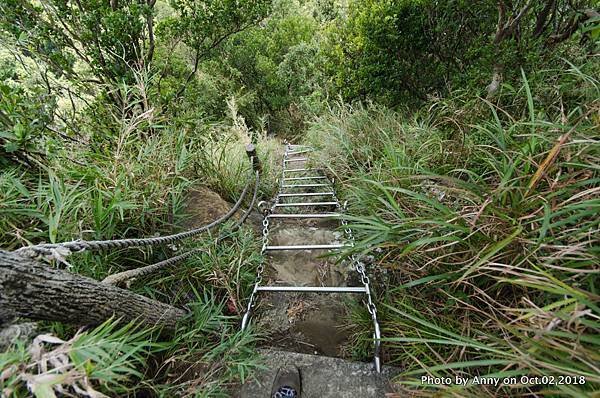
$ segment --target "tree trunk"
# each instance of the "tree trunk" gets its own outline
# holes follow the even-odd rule
[[[146,18],[146,22],[148,31],[148,48],[145,61],[146,65],[149,65],[152,61],[155,48],[154,27],[154,7],[157,0],[148,0],[147,3],[151,10],[149,14]]]
[[[490,98],[494,96],[500,87],[501,82],[502,80],[502,76],[503,68],[501,64],[495,63],[493,69],[492,80],[486,89],[487,91],[487,98]]]
[[[10,320],[18,316],[30,319],[55,321],[82,326],[101,323],[113,316],[127,322],[135,320],[146,326],[159,326],[166,335],[175,331],[176,323],[186,315],[185,311],[171,306],[113,286],[101,283],[93,279],[46,266],[34,260],[9,252],[0,250],[0,323]]]
[[[536,20],[536,25],[533,33],[533,37],[536,38],[540,37],[546,28],[548,24],[548,18],[551,13],[556,7],[556,0],[547,0],[546,4],[542,11],[537,15]],[[550,22],[552,19],[550,17]]]

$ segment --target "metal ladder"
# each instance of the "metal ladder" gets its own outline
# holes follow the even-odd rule
[[[310,160],[305,156],[314,150],[307,146],[286,144],[285,150],[282,162],[282,175],[280,179],[278,192],[270,208],[264,206],[266,202],[261,202],[258,206],[263,208],[262,254],[271,251],[320,250],[336,250],[354,246],[354,239],[352,231],[348,226],[347,221],[341,217],[346,208],[346,203],[340,205],[331,180],[325,175],[298,176],[298,173],[319,173],[320,169],[298,167],[294,166],[297,162],[305,162]],[[285,246],[268,245],[270,219],[312,219],[340,219],[346,235],[346,244],[320,244]],[[257,277],[244,315],[242,319],[242,330],[246,329],[249,324],[252,311],[256,304],[256,297],[259,292],[296,292],[366,294],[368,312],[372,318],[374,329],[373,337],[374,341],[374,365],[377,372],[381,372],[380,348],[381,342],[381,337],[376,308],[372,300],[369,278],[366,273],[364,264],[357,255],[352,255],[350,259],[361,279],[363,286],[356,287],[292,286],[272,286],[262,285],[262,275],[265,269],[265,264],[261,263],[257,269]],[[296,208],[303,208],[310,206],[332,207],[338,211],[318,213],[276,213],[277,209],[289,207]],[[331,197],[331,201],[315,202],[304,202],[280,203],[281,198],[312,197]],[[299,188],[323,188],[318,192],[284,192],[284,190],[294,190]],[[287,164],[297,168],[286,168]],[[289,183],[297,180],[301,183]],[[298,159],[297,155],[305,155]],[[310,181],[322,181],[315,183]]]

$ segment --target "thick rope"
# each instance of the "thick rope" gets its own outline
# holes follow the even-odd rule
[[[14,251],[20,255],[32,258],[43,259],[48,261],[54,259],[64,261],[64,257],[76,252],[86,251],[97,251],[113,249],[121,249],[154,245],[159,245],[170,244],[177,241],[195,236],[216,226],[226,221],[234,215],[239,209],[247,192],[251,182],[248,180],[238,200],[229,212],[218,219],[207,225],[179,233],[160,237],[148,238],[126,239],[95,241],[78,240],[74,241],[52,244],[43,244],[24,247]]]
[[[258,191],[260,182],[260,174],[259,170],[256,170],[255,175],[255,184],[253,194],[250,205],[249,204],[248,208],[244,214],[240,219],[236,225],[235,227],[236,229],[244,223],[253,209],[258,195]]]
[[[259,187],[260,181],[260,176],[259,171],[256,171],[255,180],[255,184],[252,198],[251,202],[241,218],[236,223],[231,229],[229,234],[222,235],[217,238],[215,243],[219,243],[222,240],[230,236],[231,236],[231,232],[235,232],[246,220],[252,211],[254,207],[258,194]]]
[[[193,255],[201,252],[205,252],[205,250],[197,248],[160,262],[139,268],[117,273],[107,277],[101,282],[113,285],[118,285],[130,279],[151,274],[159,270],[176,264],[188,258]]]
[[[143,267],[122,272],[111,275],[105,278],[102,282],[113,285],[117,285],[133,278],[144,276],[176,264],[184,260],[197,253],[206,252],[204,249],[193,249],[179,255],[163,261]],[[242,217],[236,223],[232,228],[232,231],[237,230],[245,221],[254,207],[257,197],[260,179],[258,170],[256,171],[255,178],[255,182],[253,196],[250,204]],[[231,234],[218,236],[216,243],[217,243],[231,235]]]

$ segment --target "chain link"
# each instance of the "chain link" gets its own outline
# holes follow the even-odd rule
[[[380,354],[381,338],[379,324],[377,317],[377,309],[372,298],[370,286],[370,279],[367,274],[365,265],[356,253],[353,253],[350,257],[351,263],[353,263],[356,271],[360,275],[361,281],[364,285],[367,297],[367,309],[372,319],[374,327],[374,332],[373,334],[375,350],[375,366],[377,371],[380,372],[381,368]],[[350,228],[346,219],[342,217],[341,223],[344,228],[344,231],[351,247],[355,248],[355,239],[351,228]],[[341,209],[344,213],[347,209],[347,201],[341,206]]]
[[[351,262],[359,275],[367,296],[367,309],[372,319],[374,326],[374,332],[373,334],[375,349],[374,359],[377,372],[381,372],[380,351],[381,335],[377,315],[377,309],[372,299],[370,284],[370,279],[367,274],[365,265],[355,252],[350,257]],[[280,199],[280,195],[285,176],[285,172],[283,172],[279,183],[279,188],[271,207],[262,209],[263,215],[262,244],[261,254],[264,256],[268,244],[269,232],[269,220],[268,216],[273,212]],[[247,310],[242,321],[242,329],[246,328],[249,321],[250,314],[256,303],[255,298],[259,286],[262,281],[262,275],[265,269],[265,264],[262,260],[257,269],[257,275],[253,291],[248,302]],[[353,249],[355,245],[355,239],[351,228],[349,227],[348,222],[345,218],[341,218],[341,222],[348,242]],[[333,187],[333,179],[332,182],[332,194],[333,198],[337,204],[336,208],[345,214],[347,207],[347,201],[341,205]],[[282,164],[282,169],[285,170],[285,161],[290,148],[287,142],[284,157]]]
[[[267,250],[269,234],[269,219],[268,217],[272,212],[274,205],[270,208],[266,207],[266,202],[260,202],[258,206],[263,215],[262,227],[262,244],[260,253],[263,257],[256,270],[257,274],[255,279],[253,291],[250,296],[244,316],[242,320],[242,331],[246,328],[248,324],[250,315],[252,310],[256,304],[256,295],[261,282],[262,282],[263,274],[265,270],[265,261],[264,256]],[[277,195],[277,200],[279,199],[279,195]]]
[[[262,282],[262,275],[265,270],[264,256],[268,245],[269,229],[269,220],[268,216],[273,213],[277,205],[280,201],[280,193],[282,192],[285,175],[285,159],[286,159],[290,148],[288,143],[286,142],[285,150],[282,162],[282,173],[279,181],[277,193],[270,208],[263,206],[266,202],[262,202],[258,205],[263,214],[263,219],[262,223],[263,227],[262,232],[262,241],[261,254],[263,258],[257,269],[257,275],[255,280],[254,287],[248,302],[246,311],[243,317],[241,327],[243,331],[248,325],[252,310],[256,304],[256,295],[261,282]]]
[[[265,209],[263,212],[263,219],[262,223],[263,227],[262,232],[262,243],[261,254],[263,258],[258,266],[256,271],[257,275],[254,284],[254,288],[251,294],[247,308],[246,314],[249,314],[251,310],[255,307],[256,303],[255,298],[257,290],[260,285],[262,281],[262,275],[265,269],[265,265],[264,256],[268,244],[269,224],[269,220],[268,216],[270,213],[270,209]],[[244,321],[243,327],[245,327],[245,319]]]

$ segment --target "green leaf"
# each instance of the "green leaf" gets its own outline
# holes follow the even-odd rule
[[[472,273],[479,267],[485,263],[493,256],[512,242],[522,231],[522,226],[519,225],[511,234],[502,240],[503,241],[498,242],[485,252],[479,261],[478,261],[467,269],[467,270],[461,277],[457,282],[459,283],[463,281],[466,277]]]
[[[19,145],[15,142],[13,141],[9,141],[4,144],[4,148],[6,152],[10,153],[15,152],[19,149]]]

